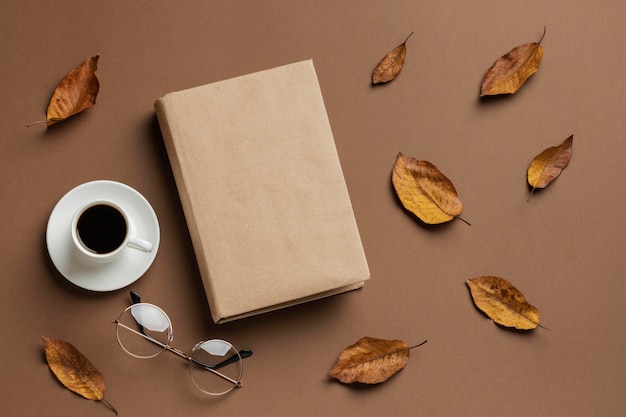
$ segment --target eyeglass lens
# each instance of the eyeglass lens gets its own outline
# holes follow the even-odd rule
[[[150,358],[156,356],[166,348],[172,340],[173,336],[171,323],[166,313],[156,306],[149,304],[141,303],[130,305],[121,315],[117,321],[116,331],[118,342],[125,351],[131,355],[140,358]]]
[[[189,365],[191,378],[198,389],[208,394],[216,395],[223,394],[230,391],[238,385],[241,378],[243,369],[241,357],[238,351],[228,342],[219,339],[209,340],[210,341],[200,342],[194,347]]]

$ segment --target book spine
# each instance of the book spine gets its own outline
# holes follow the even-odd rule
[[[217,307],[211,282],[209,278],[209,272],[208,263],[204,255],[204,249],[200,232],[197,225],[195,212],[188,189],[184,170],[182,169],[184,153],[181,149],[179,153],[180,142],[184,140],[184,136],[179,130],[175,123],[175,104],[169,101],[167,95],[156,100],[154,104],[155,110],[163,138],[164,143],[178,192],[200,273],[213,320],[216,324],[223,318]]]

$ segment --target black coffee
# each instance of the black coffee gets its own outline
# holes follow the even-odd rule
[[[114,207],[104,204],[99,204],[91,207],[84,211],[79,218],[77,224],[77,230],[79,238],[85,247],[90,251],[99,254],[104,254],[112,251],[118,248],[123,242],[127,232],[127,227],[126,222],[122,214]]]

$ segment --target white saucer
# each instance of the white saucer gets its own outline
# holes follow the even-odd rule
[[[159,224],[155,212],[147,200],[134,189],[122,183],[105,180],[100,180],[82,184],[71,190],[57,203],[51,214],[47,224],[46,241],[51,260],[60,273],[69,281],[82,288],[94,291],[112,291],[128,286],[140,278],[151,265],[157,254],[160,238]],[[154,244],[152,252],[148,253],[130,248],[125,249],[119,258],[107,263],[97,263],[80,256],[73,243],[70,230],[73,215],[81,207],[89,202],[98,199],[107,199],[116,203],[125,210],[133,221],[137,236]]]

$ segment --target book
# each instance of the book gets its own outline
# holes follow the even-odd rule
[[[370,277],[369,270],[320,87],[312,60],[311,59],[167,94],[155,101],[155,109],[181,202],[213,321],[222,323],[361,288]]]

